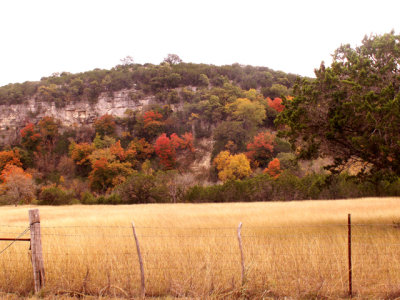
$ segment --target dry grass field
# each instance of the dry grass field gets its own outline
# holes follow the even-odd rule
[[[143,256],[146,281],[146,294],[149,298],[228,299],[270,299],[287,297],[293,299],[328,299],[347,298],[348,280],[347,257],[347,214],[352,213],[353,229],[353,287],[355,299],[394,299],[400,296],[400,230],[392,222],[400,222],[400,198],[370,198],[353,200],[252,203],[202,204],[161,204],[118,206],[84,206],[40,207],[42,238],[46,276],[46,287],[41,293],[45,296],[91,296],[109,298],[135,298],[140,296],[140,271],[131,224],[134,220]],[[32,295],[33,279],[28,242],[17,242],[0,255],[0,291],[5,295],[27,296]],[[29,206],[13,207],[0,208],[0,237],[15,237],[27,227]],[[237,225],[243,222],[242,235],[246,274],[245,283],[241,285],[241,260],[237,236]],[[1,242],[0,249],[4,248],[8,242]]]

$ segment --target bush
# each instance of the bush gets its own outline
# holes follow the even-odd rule
[[[113,193],[113,194],[106,196],[101,196],[96,199],[98,204],[110,204],[114,205],[119,204],[123,204],[122,200],[120,196],[120,195]]]
[[[73,199],[74,199],[73,194],[71,191],[66,191],[59,188],[55,186],[51,187],[49,187],[43,188],[39,195],[38,199],[39,201],[38,205],[63,205],[70,204]]]
[[[95,198],[93,194],[88,191],[87,191],[83,193],[81,197],[81,202],[84,204],[95,204],[97,203],[97,199]]]
[[[146,203],[154,203],[169,202],[168,190],[162,181],[161,176],[153,175],[148,175],[141,173],[136,173],[129,177],[125,182],[118,186],[115,190],[121,200],[121,203],[127,204]]]

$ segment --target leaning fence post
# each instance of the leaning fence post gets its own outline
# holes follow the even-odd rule
[[[240,221],[238,228],[237,233],[238,231],[238,239],[241,256],[241,277],[242,287],[245,283],[245,272],[244,257],[242,244],[241,233],[242,224]]]
[[[140,249],[139,242],[136,234],[134,221],[133,223],[132,221],[133,236],[134,235],[139,262],[141,275],[141,297],[144,298],[145,298],[145,292],[146,294],[145,287],[145,282],[144,271],[143,262]]]
[[[349,285],[349,296],[352,297],[352,266],[351,241],[351,214],[348,214],[348,267]]]
[[[45,283],[45,276],[43,256],[42,249],[41,239],[40,220],[39,209],[33,209],[29,211],[30,234],[31,238],[31,248],[32,260],[34,283],[35,293],[37,293],[44,287]]]

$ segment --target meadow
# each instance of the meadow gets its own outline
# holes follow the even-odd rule
[[[53,207],[40,205],[43,251],[47,285],[40,294],[45,297],[62,296],[81,297],[85,296],[125,298],[138,298],[140,294],[140,272],[131,223],[134,220],[143,257],[147,298],[228,299],[277,299],[287,297],[295,299],[327,299],[348,298],[347,237],[347,214],[352,213],[353,291],[355,298],[382,299],[394,299],[400,295],[400,198],[366,198],[350,200],[203,204],[162,204],[103,206],[98,205],[88,206],[78,205]],[[28,242],[17,242],[0,254],[0,291],[3,297],[13,295],[26,297],[33,294],[33,276]],[[28,210],[35,206],[5,206],[0,209],[0,225],[1,237],[15,237],[28,226]],[[238,223],[243,222],[242,234],[245,268],[245,280],[243,285],[241,278],[241,259],[237,236]],[[1,242],[0,250],[7,246],[8,242]]]

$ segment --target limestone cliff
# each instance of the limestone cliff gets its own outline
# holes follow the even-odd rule
[[[69,103],[62,107],[56,107],[55,103],[39,101],[35,96],[30,98],[27,103],[11,105],[0,105],[0,145],[6,145],[12,143],[17,139],[19,130],[28,122],[36,123],[45,116],[51,116],[56,118],[62,122],[63,126],[70,127],[77,127],[85,125],[92,124],[96,118],[105,114],[111,114],[118,117],[123,117],[126,110],[141,111],[145,106],[154,102],[154,96],[150,96],[137,100],[132,100],[131,94],[137,91],[133,89],[129,90],[123,90],[115,92],[111,95],[108,93],[102,93],[99,97],[97,103],[91,103],[83,101],[79,102]]]

